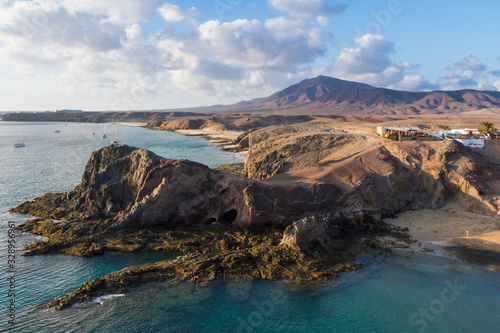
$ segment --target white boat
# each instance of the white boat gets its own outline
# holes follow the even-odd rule
[[[60,129],[59,131],[58,129],[53,132],[55,133],[60,133]]]
[[[107,138],[106,134],[104,133],[101,137],[104,139],[105,138]]]
[[[111,141],[111,145],[116,145],[120,144],[119,140],[117,138],[117,126],[115,123],[115,139]]]

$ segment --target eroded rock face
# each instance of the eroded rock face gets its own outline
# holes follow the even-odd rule
[[[333,150],[358,140],[355,136],[341,135],[319,134],[284,134],[277,136],[273,135],[279,133],[279,128],[277,128],[277,133],[272,132],[270,133],[266,132],[262,133],[258,131],[249,135],[248,142],[250,148],[248,156],[245,164],[248,177],[253,179],[262,180],[290,170],[308,167],[317,165],[331,154]],[[272,135],[271,137],[266,137],[264,133]]]
[[[245,167],[248,177],[256,179],[270,179],[265,183],[275,183],[296,179],[307,179],[327,184],[332,184],[341,189],[341,193],[337,194],[337,205],[341,211],[379,211],[386,214],[425,208],[433,209],[441,207],[450,199],[459,199],[466,208],[474,211],[497,213],[500,205],[500,191],[492,185],[500,181],[500,170],[498,161],[486,161],[470,149],[455,141],[427,142],[391,142],[362,135],[338,134],[309,134],[305,132],[297,132],[295,127],[278,127],[257,130],[240,137],[240,145],[249,146],[249,153],[245,162]]]
[[[48,218],[74,220],[100,220],[99,228],[141,228],[157,226],[177,226],[204,225],[216,222],[247,227],[261,227],[293,220],[297,216],[319,210],[336,209],[336,194],[341,192],[334,186],[329,184],[309,186],[292,185],[272,186],[211,169],[204,165],[186,160],[171,160],[160,157],[146,150],[121,145],[105,147],[93,153],[86,167],[81,183],[72,192],[47,195],[21,205],[12,211]]]
[[[387,215],[414,209],[442,207],[450,197],[460,199],[469,209],[488,212],[498,212],[499,193],[489,184],[500,180],[500,168],[483,161],[467,148],[451,140],[427,144],[417,142],[387,143],[317,166],[318,155],[331,153],[325,159],[342,156],[335,154],[336,149],[358,143],[357,139],[341,136],[324,141],[335,146],[320,152],[315,148],[309,151],[306,143],[300,145],[303,153],[295,153],[298,165],[292,164],[292,170],[308,170],[318,179],[308,183],[290,180],[262,182],[231,175],[188,160],[171,160],[160,157],[146,150],[125,146],[109,146],[93,153],[86,167],[81,183],[70,193],[50,194],[19,206],[13,211],[45,218],[72,220],[98,220],[98,228],[140,228],[160,226],[178,226],[207,225],[215,222],[246,227],[263,227],[279,224],[285,227],[295,220],[318,213],[333,212],[367,212],[367,216],[377,214]],[[277,163],[287,163],[286,154],[267,156]],[[302,156],[313,156],[312,169],[303,166]]]
[[[332,226],[327,219],[314,217],[307,217],[293,223],[285,229],[280,246],[293,250],[297,250],[306,254],[310,254],[315,252],[328,253],[332,253],[339,242],[335,239],[340,239],[342,232],[342,226]]]

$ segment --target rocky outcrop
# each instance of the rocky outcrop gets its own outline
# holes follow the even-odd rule
[[[108,229],[165,227],[178,226],[207,225],[216,222],[251,228],[258,228],[283,223],[289,223],[299,216],[313,212],[335,209],[338,189],[330,184],[305,185],[301,184],[274,186],[264,184],[251,180],[230,175],[187,160],[167,160],[146,150],[125,146],[109,146],[93,153],[86,167],[80,184],[72,192],[57,194],[50,194],[22,204],[11,211],[46,218],[70,220],[97,221],[95,228],[102,230]]]
[[[186,160],[171,160],[160,157],[146,150],[125,146],[110,146],[93,153],[86,167],[81,183],[70,193],[50,194],[22,204],[11,211],[47,218],[66,220],[96,221],[94,228],[100,230],[130,228],[135,229],[203,225],[215,223],[251,228],[279,225],[285,227],[299,218],[320,213],[335,212],[343,213],[360,212],[369,220],[375,216],[395,214],[402,211],[443,206],[450,197],[460,199],[468,209],[489,212],[498,212],[499,193],[489,184],[500,180],[499,167],[482,159],[469,149],[453,141],[424,143],[416,142],[388,143],[381,145],[373,145],[367,150],[349,150],[364,141],[362,137],[332,134],[305,136],[300,133],[276,151],[273,144],[281,136],[272,136],[257,143],[260,154],[250,154],[246,162],[246,170],[260,170],[277,165],[291,169],[283,174],[284,181],[278,176],[264,182],[238,177]],[[314,182],[292,182],[303,173],[314,176]]]
[[[204,283],[222,279],[252,279],[261,278],[270,280],[319,281],[324,281],[337,276],[342,272],[355,270],[362,268],[362,264],[355,264],[350,260],[337,255],[337,261],[330,257],[306,258],[301,252],[288,250],[279,245],[281,233],[271,232],[255,234],[232,230],[214,231],[201,230],[197,232],[175,231],[169,231],[162,236],[162,242],[158,245],[157,249],[173,251],[181,251],[186,254],[179,257],[175,260],[126,268],[88,282],[72,293],[49,303],[48,308],[63,309],[77,302],[90,301],[94,297],[115,292],[123,293],[144,283],[169,279]]]
[[[472,150],[455,141],[417,142],[393,142],[362,135],[339,134],[333,133],[324,134],[301,132],[294,127],[263,128],[240,137],[240,144],[249,147],[249,153],[245,162],[245,169],[248,177],[258,179],[270,179],[264,183],[276,184],[299,179],[334,185],[341,190],[337,199],[338,208],[343,211],[378,211],[386,215],[416,209],[442,207],[449,199],[459,199],[467,209],[483,212],[498,212],[500,201],[500,192],[491,185],[500,180],[500,162],[485,159]]]
[[[341,147],[343,149],[359,140],[356,136],[348,135],[314,134],[302,133],[296,133],[296,128],[275,128],[267,130],[258,131],[248,134],[247,138],[242,140],[246,140],[250,149],[245,164],[246,173],[249,178],[260,180],[272,177],[278,174],[295,169],[299,169],[320,164],[332,154],[335,150]]]
[[[331,225],[326,218],[318,218],[313,216],[311,217],[307,217],[293,223],[285,229],[280,245],[281,246],[288,249],[302,252],[306,254],[317,253],[328,253],[332,254],[341,242],[340,241],[342,237],[342,225]]]

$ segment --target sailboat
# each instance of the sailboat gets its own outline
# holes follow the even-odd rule
[[[111,141],[111,145],[116,145],[120,144],[119,140],[117,138],[117,126],[115,123],[115,139]]]

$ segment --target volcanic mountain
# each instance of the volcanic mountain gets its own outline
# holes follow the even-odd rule
[[[228,129],[248,129],[255,125],[246,117],[253,112],[252,121],[263,122],[261,118],[271,117],[324,115],[329,116],[375,118],[392,116],[398,118],[442,115],[448,117],[468,117],[476,118],[500,116],[500,92],[494,91],[463,90],[449,91],[401,91],[375,87],[366,84],[342,80],[321,75],[315,78],[303,80],[269,96],[241,102],[231,105],[217,105],[193,108],[133,111],[95,112],[75,112],[11,113],[3,116],[2,120],[19,121],[67,121],[100,122],[118,119],[129,121],[157,121],[168,119],[183,123],[170,124],[164,128],[170,130],[181,129],[208,128],[217,130]],[[244,126],[232,124],[234,116],[242,118],[248,123]],[[271,123],[284,123],[283,119],[273,119]],[[214,127],[212,123],[224,123]],[[299,121],[288,119],[287,123]],[[188,123],[194,121],[199,123]]]
[[[500,110],[500,92],[469,90],[424,92],[420,91],[401,91],[374,87],[366,84],[341,80],[325,76],[319,76],[315,78],[305,80],[273,94],[266,99],[258,99],[244,103],[240,103],[223,111],[228,112],[284,112],[288,114],[317,115],[321,114],[326,115],[358,116],[411,115],[452,114],[456,115],[499,114]]]

